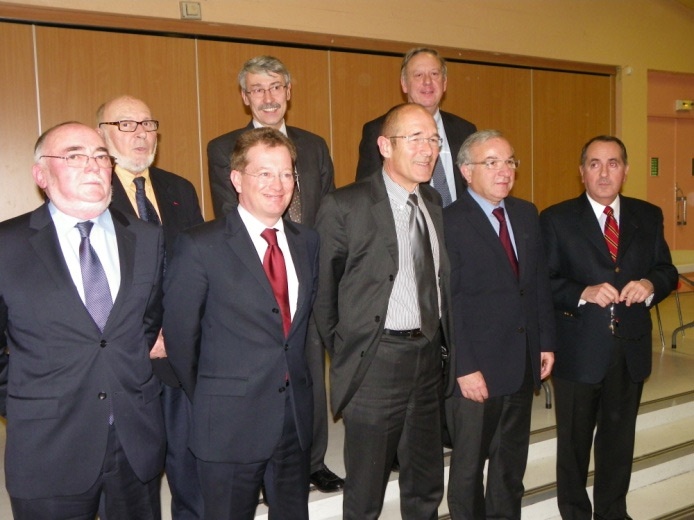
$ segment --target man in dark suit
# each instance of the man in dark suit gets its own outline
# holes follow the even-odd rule
[[[558,345],[553,379],[556,401],[557,431],[557,495],[562,519],[581,520],[591,518],[609,520],[628,518],[626,501],[632,466],[636,419],[644,381],[651,372],[651,307],[661,301],[676,287],[678,275],[663,235],[663,215],[659,208],[646,202],[623,196],[619,193],[628,173],[627,150],[620,139],[610,136],[599,136],[588,141],[581,152],[580,171],[585,190],[582,195],[544,210],[540,217],[548,259],[557,327]],[[586,489],[593,433],[597,424],[594,445],[595,470],[592,508]]]
[[[443,491],[443,470],[440,397],[442,392],[441,347],[447,322],[449,267],[444,247],[440,197],[428,184],[441,142],[433,117],[418,104],[404,104],[390,110],[377,143],[385,159],[382,169],[363,182],[354,183],[325,197],[316,226],[321,236],[320,279],[314,313],[318,329],[331,356],[330,382],[333,413],[342,414],[345,427],[345,455],[346,477],[343,511],[344,519],[361,520],[376,519],[380,515],[391,466],[397,453],[400,463],[400,499],[402,519],[435,520]]]
[[[292,89],[290,73],[279,59],[269,56],[257,56],[247,61],[240,70],[238,78],[242,100],[252,113],[252,120],[246,127],[229,132],[210,141],[207,148],[210,184],[215,215],[219,219],[237,205],[237,194],[230,182],[230,155],[239,136],[247,130],[260,127],[269,127],[278,130],[291,139],[297,150],[296,172],[297,183],[287,215],[292,221],[311,227],[315,225],[316,216],[323,196],[335,189],[333,164],[326,143],[321,137],[302,129],[286,125],[284,119]],[[314,383],[314,424],[311,463],[311,481],[321,492],[333,492],[343,488],[344,480],[333,473],[324,463],[328,442],[328,419],[325,384],[325,351],[312,322],[309,327],[307,346],[308,363]]]
[[[518,164],[512,146],[497,130],[484,130],[471,135],[460,148],[457,161],[468,186],[455,203],[444,209],[444,226],[451,270],[452,324],[457,363],[455,368],[457,381],[455,392],[446,402],[447,425],[453,443],[448,490],[449,511],[453,520],[483,520],[487,518],[520,519],[523,479],[528,453],[533,392],[552,371],[555,338],[551,294],[537,211],[533,204],[510,196]],[[485,494],[483,471],[487,459],[489,464]]]
[[[447,69],[445,61],[436,50],[427,48],[413,48],[405,55],[401,67],[401,87],[409,102],[420,104],[433,116],[437,124],[438,131],[443,140],[443,145],[439,154],[439,160],[432,176],[431,184],[442,196],[444,207],[456,200],[465,187],[464,181],[459,173],[455,163],[458,150],[465,139],[477,130],[475,125],[455,115],[440,110],[439,106],[447,87]],[[356,176],[356,180],[360,180],[381,169],[382,158],[376,143],[385,115],[364,124],[359,150],[359,159]]]
[[[141,100],[128,96],[120,96],[103,104],[97,111],[98,130],[103,137],[111,155],[117,159],[112,180],[112,198],[111,207],[123,212],[161,225],[164,233],[167,256],[171,256],[174,241],[180,231],[203,222],[195,187],[188,181],[173,173],[151,166],[156,155],[158,122],[154,120],[148,106]],[[165,470],[172,497],[171,509],[173,520],[199,520],[203,518],[202,497],[199,483],[196,477],[196,462],[187,446],[191,417],[190,402],[186,397],[167,359],[163,337],[161,333],[150,354],[154,371],[164,384],[162,398],[166,430],[167,450]],[[138,183],[143,183],[138,194]]]
[[[166,271],[164,332],[170,361],[193,403],[193,423],[190,446],[197,459],[207,519],[253,519],[262,484],[272,518],[292,520],[308,519],[309,470],[313,404],[312,382],[304,352],[307,326],[316,289],[319,240],[316,231],[282,218],[293,194],[296,151],[291,141],[275,129],[261,128],[247,132],[238,138],[232,157],[231,181],[239,194],[239,205],[224,217],[181,233]],[[277,235],[274,245],[269,235]]]
[[[161,276],[164,253],[162,230],[109,208],[113,160],[97,131],[79,123],[64,123],[46,131],[36,142],[33,175],[36,184],[45,191],[49,201],[34,211],[0,224],[0,347],[5,352],[0,359],[0,409],[7,419],[6,481],[15,520],[54,520],[60,518],[94,518],[102,494],[109,519],[160,519],[158,477],[164,465],[165,440],[160,398],[161,388],[147,357],[161,325]]]

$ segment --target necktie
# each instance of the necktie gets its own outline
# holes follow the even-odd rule
[[[616,262],[618,250],[619,236],[619,228],[615,218],[613,208],[606,206],[603,212],[606,214],[606,218],[604,230],[604,234],[607,246],[612,260]]]
[[[140,219],[160,225],[161,225],[160,219],[153,205],[146,195],[145,186],[145,178],[140,176],[136,176],[133,181],[136,186],[136,202]]]
[[[263,267],[267,276],[280,309],[282,319],[284,335],[287,336],[291,325],[291,316],[289,304],[287,275],[286,266],[282,252],[277,243],[276,229],[267,228],[261,234],[262,238],[268,243],[268,247],[265,253],[263,261]]]
[[[416,194],[410,194],[407,203],[410,207],[409,233],[414,266],[421,320],[421,328],[424,335],[431,340],[438,329],[440,316],[438,305],[435,268],[428,228],[423,214],[418,205],[418,198]]]
[[[445,170],[440,155],[436,162],[433,174],[433,187],[441,194],[443,207],[449,206],[452,202],[452,197],[446,178]]]
[[[297,172],[295,185],[292,197],[288,210],[290,220],[294,222],[301,223],[301,201],[300,186]]]
[[[90,221],[76,223],[81,236],[81,240],[79,248],[79,253],[85,298],[85,306],[99,328],[103,331],[113,304],[110,290],[104,269],[95,251],[91,245],[89,236],[94,223]]]
[[[497,207],[492,212],[499,222],[500,226],[499,233],[499,237],[515,275],[518,279],[519,273],[519,265],[511,241],[506,221],[504,210],[502,207]]]

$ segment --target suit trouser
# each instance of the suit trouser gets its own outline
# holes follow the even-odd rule
[[[77,495],[59,496],[35,499],[22,499],[10,497],[14,520],[94,520],[103,493],[103,505],[110,520],[161,520],[159,486],[159,479],[155,478],[146,483],[140,482],[127,459],[117,434],[116,425],[109,427],[107,446],[102,470],[94,484],[83,493]],[[71,468],[65,468],[66,474]]]
[[[457,392],[445,401],[447,424],[452,439],[453,449],[451,454],[448,493],[449,510],[452,520],[521,519],[521,502],[524,491],[523,478],[527,462],[533,394],[533,379],[530,360],[526,358],[525,374],[519,391],[509,395],[490,397],[482,404],[463,397]],[[484,489],[483,476],[484,464],[489,458],[486,494]]]
[[[293,412],[293,404],[290,392],[285,392],[286,396],[284,415],[283,431],[270,459],[254,463],[244,464],[220,462],[209,462],[197,459],[198,471],[204,500],[205,520],[253,520],[257,508],[261,484],[265,485],[265,496],[269,509],[269,517],[275,520],[308,520],[309,467],[310,449],[301,450]]]
[[[313,316],[311,316],[307,330],[306,351],[307,364],[313,381],[314,410],[313,415],[313,442],[311,450],[310,474],[322,469],[324,465],[324,460],[328,444],[328,420],[325,378],[325,350],[317,330]]]
[[[171,510],[173,520],[201,520],[203,516],[203,505],[202,494],[199,481],[197,477],[197,467],[196,460],[188,446],[192,417],[192,405],[181,387],[176,388],[163,384],[162,404],[167,440],[165,471],[172,497]]]
[[[424,337],[411,339],[382,336],[377,352],[360,386],[343,411],[345,430],[344,458],[347,476],[344,491],[343,520],[367,520],[379,518],[393,461],[397,452],[400,464],[399,480],[401,516],[402,520],[428,520],[437,518],[437,510],[443,494],[443,463],[440,414],[441,366],[439,332],[431,343]]]
[[[614,352],[605,378],[598,384],[579,383],[553,376],[555,395],[557,426],[557,495],[560,513],[564,520],[591,520],[591,505],[586,488],[594,430],[597,425],[594,441],[595,474],[593,492],[595,516],[606,520],[624,518],[627,512],[626,499],[630,481],[633,456],[636,420],[643,386],[643,382],[633,382],[630,377],[623,350],[630,347],[616,338]]]

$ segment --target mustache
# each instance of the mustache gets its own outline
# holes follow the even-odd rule
[[[281,104],[274,102],[269,102],[271,103],[267,103],[260,105],[259,109],[261,110],[265,110],[272,109],[277,110],[281,108]]]

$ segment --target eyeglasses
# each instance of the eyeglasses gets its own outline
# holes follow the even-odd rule
[[[517,169],[520,164],[520,160],[514,159],[500,160],[502,159],[489,159],[484,161],[478,162],[467,162],[464,164],[471,165],[484,165],[487,169],[497,171],[501,170],[506,167],[512,170]]]
[[[109,168],[114,166],[115,162],[115,158],[106,154],[94,156],[90,156],[85,154],[71,154],[66,156],[43,155],[38,158],[49,158],[64,159],[68,167],[86,167],[88,164],[90,159],[94,159],[97,165],[101,168]]]
[[[243,174],[256,178],[259,184],[264,185],[271,184],[274,180],[279,179],[282,184],[287,185],[292,184],[296,181],[298,181],[298,177],[296,173],[284,172],[274,173],[267,171],[262,171],[257,173],[241,172]]]
[[[250,96],[256,98],[263,98],[266,92],[270,94],[273,97],[280,94],[283,90],[287,88],[287,85],[274,85],[267,88],[256,88],[249,90],[245,90],[245,93]]]
[[[112,125],[118,127],[119,131],[126,132],[136,132],[138,125],[141,125],[143,129],[147,132],[153,132],[158,130],[159,125],[159,121],[155,120],[145,120],[141,121],[127,120],[120,120],[122,121],[108,122],[103,122],[99,123],[99,126],[104,125]]]
[[[386,138],[391,139],[404,139],[406,143],[411,144],[418,146],[425,144],[427,144],[433,147],[441,148],[443,141],[442,137],[422,137],[414,135],[408,136],[390,136]]]

